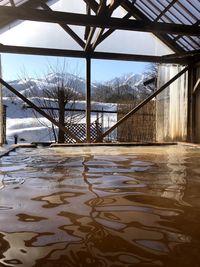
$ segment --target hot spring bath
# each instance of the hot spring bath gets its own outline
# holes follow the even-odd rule
[[[200,266],[200,163],[200,148],[179,146],[151,147],[86,147],[38,149],[19,149],[8,156],[1,158],[0,172],[0,266],[76,267],[84,267],[93,266],[98,267],[167,266]]]

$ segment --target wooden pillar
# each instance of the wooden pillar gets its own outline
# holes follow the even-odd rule
[[[189,77],[189,96],[188,115],[188,141],[191,142],[196,143],[200,143],[200,100],[199,81],[200,77],[199,73],[200,67],[200,62],[193,66],[191,74]]]
[[[195,105],[193,90],[194,83],[195,79],[195,70],[194,68],[188,71],[188,112],[187,129],[187,141],[190,142],[194,142],[194,134],[195,130],[194,125],[195,125],[194,123]]]
[[[3,118],[3,108],[2,93],[2,84],[0,84],[0,146],[4,145],[3,144],[4,138],[3,133],[4,125],[3,121],[4,123]],[[0,77],[2,77],[2,70],[1,61],[1,57],[0,59]]]
[[[88,57],[86,59],[86,142],[89,143],[91,142],[90,130],[91,120],[91,59],[92,58]]]

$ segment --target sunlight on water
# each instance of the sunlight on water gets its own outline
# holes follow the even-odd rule
[[[26,267],[35,266],[84,267],[93,266],[97,267],[148,266],[200,266],[200,230],[199,226],[200,216],[200,150],[196,148],[180,146],[172,146],[168,147],[99,147],[39,149],[20,149],[15,153],[1,159],[0,174],[0,266],[22,266]]]

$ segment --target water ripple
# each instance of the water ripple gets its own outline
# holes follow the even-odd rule
[[[164,266],[168,267],[181,266],[187,267],[200,265],[199,251],[200,245],[200,232],[199,228],[200,208],[200,190],[199,167],[200,161],[199,152],[194,149],[155,148],[151,150],[146,148],[133,150],[129,148],[124,155],[119,155],[120,151],[106,153],[77,153],[72,155],[70,151],[61,152],[49,149],[29,149],[21,150],[1,159],[0,174],[0,223],[1,227],[0,238],[0,266],[34,266],[87,267],[92,266],[101,267]]]

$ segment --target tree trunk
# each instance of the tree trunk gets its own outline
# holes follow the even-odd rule
[[[59,123],[63,126],[65,126],[65,105],[64,94],[64,90],[60,90],[58,94],[59,111]],[[65,134],[59,127],[58,134],[58,143],[64,143],[65,141]]]

